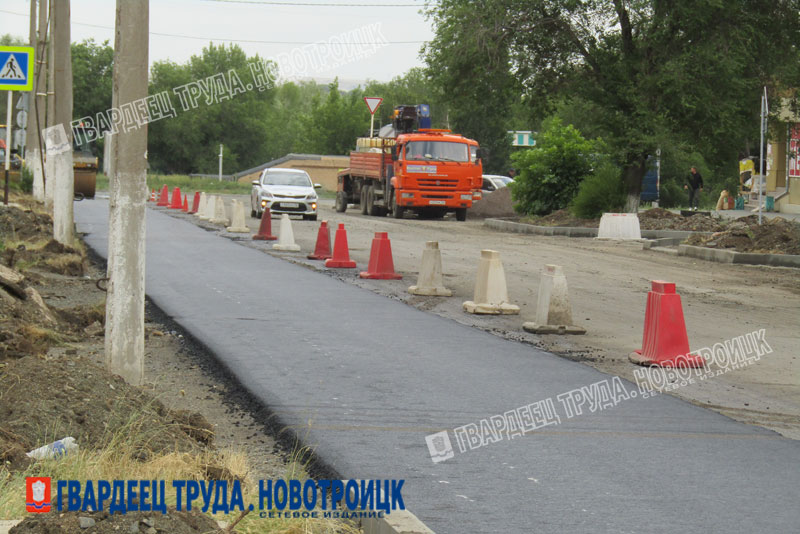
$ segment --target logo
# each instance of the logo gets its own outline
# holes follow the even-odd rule
[[[426,436],[426,440],[431,458],[434,463],[436,463],[447,460],[455,456],[447,431],[442,431],[437,433]]]
[[[26,511],[36,513],[45,513],[50,511],[51,507],[51,481],[50,477],[26,477]]]

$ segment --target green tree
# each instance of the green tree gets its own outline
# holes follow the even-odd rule
[[[375,119],[376,127],[391,123],[391,114],[396,106],[403,105],[429,104],[431,109],[432,128],[449,128],[449,109],[441,95],[441,87],[433,82],[427,70],[415,66],[403,75],[394,78],[389,82],[379,82],[371,81],[366,84],[364,91],[364,96],[372,96],[384,98],[376,113]]]
[[[502,66],[507,56],[510,70],[519,81],[524,100],[544,114],[553,99],[579,99],[585,117],[608,142],[621,169],[627,192],[626,211],[636,211],[647,158],[659,147],[676,151],[698,150],[717,168],[734,164],[739,150],[756,131],[761,84],[777,89],[800,85],[800,11],[797,0],[722,0],[698,3],[692,0],[602,0],[576,1],[532,0],[442,0],[428,9],[436,26],[435,47],[445,69],[441,76],[446,82],[470,72],[451,69],[455,66],[495,64]],[[448,83],[455,97],[465,98],[475,91],[470,86]],[[500,91],[507,85],[501,76],[496,83]]]
[[[308,139],[308,147],[311,152],[321,154],[336,154],[341,155],[348,154],[355,146],[356,138],[368,135],[369,131],[369,113],[362,99],[362,93],[358,90],[343,95],[339,90],[337,79],[329,85],[329,90],[324,103],[318,97],[312,100],[311,111],[306,123]]]
[[[71,54],[73,77],[73,117],[77,119],[89,116],[94,118],[97,114],[105,112],[111,108],[112,94],[114,51],[107,40],[102,43],[96,43],[93,39],[71,44]]]
[[[520,171],[511,191],[517,210],[527,214],[543,215],[568,206],[577,192],[582,180],[592,172],[593,165],[596,159],[597,143],[587,140],[571,125],[564,126],[559,119],[555,118],[545,123],[543,130],[538,137],[536,146],[531,149],[514,153],[512,159],[515,165]]]

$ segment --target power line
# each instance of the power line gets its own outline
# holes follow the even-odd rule
[[[320,41],[312,42],[286,41],[275,41],[234,39],[210,37],[184,35],[150,31],[149,34],[155,36],[219,42],[262,44],[304,45],[323,44],[328,44]],[[415,44],[422,44],[427,41],[378,41],[368,42],[338,42],[334,44],[359,46],[364,45],[392,45]],[[72,24],[114,31],[115,28],[107,26],[72,21]],[[0,9],[0,12],[15,15],[22,16],[28,18],[28,14],[19,13]],[[227,1],[225,0],[208,0],[211,1]]]
[[[299,2],[274,1],[266,0],[202,0],[209,2],[240,4],[271,5],[299,7],[418,7],[424,7],[424,4],[376,4],[354,3],[321,3]]]

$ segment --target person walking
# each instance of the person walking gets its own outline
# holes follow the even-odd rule
[[[690,209],[696,211],[699,203],[699,194],[703,189],[703,182],[701,174],[698,171],[696,167],[691,167],[690,173],[687,180],[688,184],[684,185],[684,189],[689,190],[689,201]]]

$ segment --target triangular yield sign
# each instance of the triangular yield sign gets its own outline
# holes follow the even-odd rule
[[[374,114],[377,109],[382,102],[383,99],[378,97],[364,97],[364,100],[369,109],[370,113]]]
[[[25,80],[26,78],[14,54],[9,54],[8,59],[0,71],[0,79],[11,80]]]

